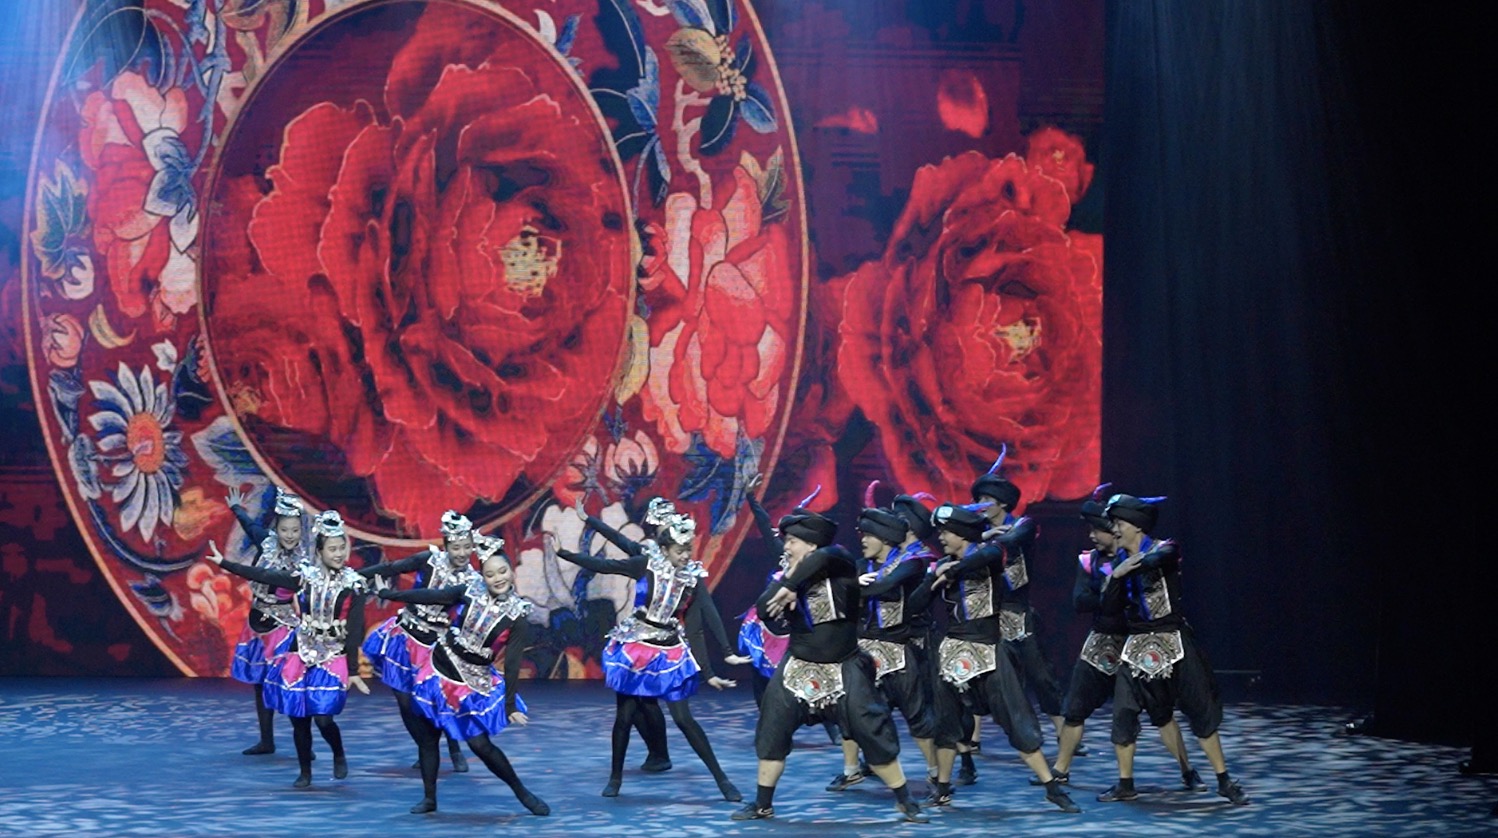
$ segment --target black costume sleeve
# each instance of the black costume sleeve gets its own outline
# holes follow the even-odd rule
[[[837,551],[819,548],[797,562],[795,567],[776,584],[781,587],[799,591],[803,585],[825,573],[835,564],[840,564],[843,560]]]
[[[530,625],[525,616],[513,621],[506,643],[505,656],[502,666],[502,672],[505,682],[505,710],[506,718],[518,710],[517,701],[519,677],[524,658],[523,654],[529,641]]]
[[[933,584],[937,575],[928,572],[922,581],[912,592],[907,601],[908,606],[912,611],[923,612],[929,608],[934,598],[934,591]]]
[[[702,606],[704,626],[710,632],[722,651],[726,652],[735,648],[728,635],[715,601],[710,593],[703,587],[702,594],[705,601]]]
[[[776,532],[770,515],[758,499],[751,495],[747,497],[747,501],[761,536],[767,543],[773,545],[777,553],[783,551],[784,546],[782,541]]]
[[[861,588],[862,596],[867,599],[898,600],[904,596],[903,588],[907,582],[924,573],[924,564],[918,560],[905,559],[885,577]]]
[[[702,673],[704,680],[718,676],[709,654],[704,631],[704,602],[711,598],[698,591],[693,594],[685,614],[685,633],[688,646]]]
[[[1180,564],[1180,556],[1178,546],[1172,541],[1166,540],[1156,544],[1148,551],[1138,556],[1141,567],[1165,570],[1172,570]]]
[[[468,587],[463,585],[440,588],[421,588],[406,590],[384,589],[377,595],[382,599],[408,603],[438,605],[455,605],[461,600]]]
[[[409,557],[391,562],[382,563],[363,568],[359,572],[361,576],[370,577],[374,576],[389,577],[415,572],[426,567],[430,560],[432,553],[430,549],[426,549]]]
[[[647,561],[644,556],[637,553],[621,560],[610,559],[579,553],[560,547],[557,551],[558,556],[593,572],[626,576],[637,579],[643,576],[646,570]]]
[[[1006,545],[1032,540],[1038,535],[1038,525],[1033,518],[1023,517],[1015,522],[1008,531],[997,535],[991,539],[987,543]]]
[[[348,672],[356,676],[359,672],[359,660],[360,648],[364,638],[364,631],[365,619],[364,610],[365,594],[361,591],[355,591],[351,593],[351,598],[346,626],[345,653],[347,660]]]
[[[234,504],[229,507],[234,514],[240,525],[258,550],[260,545],[269,534],[269,529],[262,526],[251,518],[242,505]]]
[[[1091,573],[1079,563],[1074,583],[1072,596],[1074,608],[1077,613],[1085,613],[1096,612],[1102,603],[1100,593],[1093,588]],[[1094,561],[1098,558],[1095,554]]]
[[[948,572],[948,578],[970,571],[1001,562],[1005,554],[1003,547],[995,542],[987,542],[958,561],[957,566]]]
[[[642,549],[641,544],[629,538],[600,519],[590,515],[585,518],[588,526],[600,534],[607,540],[625,552],[632,555],[640,553]]]
[[[300,585],[300,577],[290,572],[243,564],[225,559],[220,566],[225,570],[240,577],[282,588],[297,589]]]

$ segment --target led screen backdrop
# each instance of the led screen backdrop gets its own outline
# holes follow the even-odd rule
[[[279,485],[344,516],[370,556],[402,556],[436,540],[440,514],[453,507],[505,540],[542,631],[529,663],[537,677],[595,676],[603,632],[631,605],[630,580],[589,574],[554,557],[552,544],[604,551],[578,507],[632,534],[649,497],[675,497],[698,521],[697,557],[710,569],[725,614],[750,601],[770,564],[743,504],[752,477],[767,474],[766,505],[777,514],[821,486],[812,507],[852,511],[874,478],[882,501],[894,490],[963,499],[973,478],[1007,448],[1006,472],[1033,502],[1078,499],[1098,482],[1102,295],[1101,198],[1091,190],[1101,102],[1102,3],[747,3],[730,0],[369,0],[112,0],[81,5],[62,43],[35,74],[34,142],[7,138],[9,175],[25,192],[4,205],[11,244],[4,296],[12,368],[5,420],[38,437],[12,468],[47,464],[53,479],[8,483],[6,571],[19,580],[76,527],[84,550],[61,580],[28,582],[32,597],[6,596],[7,637],[58,653],[68,644],[68,589],[105,583],[148,639],[185,674],[224,675],[249,604],[246,585],[199,560],[211,540],[242,559],[252,548],[228,506],[231,496],[261,518]],[[141,634],[114,620],[108,654],[124,662]]]

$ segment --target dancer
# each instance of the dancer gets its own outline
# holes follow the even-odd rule
[[[777,621],[790,636],[788,652],[765,690],[755,734],[758,768],[756,799],[732,816],[734,821],[773,818],[773,795],[792,747],[794,731],[812,717],[836,714],[842,729],[867,756],[872,771],[893,791],[898,809],[907,822],[926,822],[918,804],[911,798],[898,758],[899,748],[894,722],[875,686],[873,661],[858,648],[857,616],[859,601],[858,575],[853,558],[844,548],[832,544],[836,528],[834,521],[804,508],[805,501],[779,522],[788,568],[783,578],[768,587],[755,604],[762,619]]]
[[[244,755],[274,754],[274,712],[264,702],[264,683],[273,661],[285,652],[297,620],[294,591],[251,581],[251,602],[246,625],[236,646],[230,674],[236,680],[253,685],[260,741],[243,751]],[[271,526],[268,530],[251,519],[244,507],[243,495],[237,487],[230,490],[226,501],[255,549],[254,566],[288,571],[312,560],[300,497],[276,487]]]
[[[613,728],[610,779],[601,794],[606,797],[619,796],[630,729],[642,707],[665,701],[675,723],[714,778],[725,800],[736,802],[743,798],[721,767],[702,728],[691,713],[688,699],[697,690],[703,671],[710,686],[720,689],[735,683],[715,676],[699,640],[695,656],[682,634],[700,635],[703,619],[712,626],[723,649],[729,645],[710,593],[705,586],[706,570],[690,557],[696,522],[674,511],[660,514],[659,541],[632,542],[591,516],[587,522],[607,537],[611,534],[636,548],[626,559],[614,560],[558,548],[555,554],[595,573],[623,575],[636,580],[635,612],[612,629],[603,656],[606,683],[616,692],[616,715]]]
[[[1047,800],[1067,812],[1080,812],[1055,778],[1041,753],[1042,733],[1020,677],[1016,649],[1005,642],[1000,624],[1005,552],[1000,545],[982,543],[986,518],[973,508],[947,503],[938,507],[932,514],[946,558],[923,584],[940,591],[948,616],[946,630],[938,648],[940,681],[936,686],[937,702],[946,706],[937,716],[938,780],[931,802],[940,806],[950,802],[952,795],[950,780],[958,740],[963,734],[957,705],[980,696],[995,722],[1005,731],[1012,746],[1045,787]]]
[[[919,542],[909,543],[909,526],[896,512],[874,506],[875,480],[865,491],[865,506],[857,521],[865,570],[858,578],[862,598],[858,645],[875,663],[875,684],[890,709],[899,709],[918,748],[926,760],[928,777],[935,777],[937,769],[933,739],[935,721],[924,644],[917,644],[911,594],[920,587],[928,569],[924,551]],[[827,787],[827,791],[841,791],[864,780],[865,772],[859,763],[857,745],[851,738],[843,740],[844,768]]]
[[[1130,800],[1139,796],[1133,781],[1133,761],[1142,712],[1148,713],[1151,723],[1161,728],[1173,719],[1173,712],[1178,707],[1185,715],[1218,779],[1217,793],[1235,805],[1246,805],[1250,800],[1228,771],[1218,732],[1223,710],[1214,674],[1181,610],[1181,559],[1178,547],[1170,540],[1157,541],[1149,535],[1157,523],[1159,498],[1143,498],[1117,493],[1109,498],[1104,510],[1116,538],[1115,561],[1103,596],[1122,596],[1128,634],[1120,653],[1122,663],[1116,680],[1112,736],[1119,767],[1119,782],[1097,798],[1104,802]]]
[[[756,706],[761,704],[764,692],[776,668],[785,655],[788,644],[788,636],[777,632],[759,617],[758,609],[752,605],[742,616],[737,646],[742,656],[725,659],[729,664],[748,663],[752,665],[751,680]],[[762,539],[773,551],[777,561],[776,568],[766,576],[766,587],[783,577],[785,571],[784,546],[768,512],[755,494],[763,483],[763,474],[756,474],[747,484],[745,497]],[[844,740],[835,719],[827,715],[820,721],[830,742],[840,746]],[[819,485],[812,498],[820,492]]]
[[[312,742],[311,727],[314,722],[333,752],[333,776],[338,780],[347,777],[348,768],[340,730],[333,718],[342,711],[350,685],[366,695],[369,690],[358,673],[358,642],[363,634],[363,600],[368,587],[365,579],[346,565],[351,545],[338,512],[331,510],[319,514],[315,524],[315,561],[285,571],[227,561],[211,540],[208,558],[231,573],[262,584],[296,591],[299,619],[286,654],[273,665],[265,680],[265,705],[291,718],[300,772],[293,786],[300,789],[311,785]]]
[[[1122,597],[1102,597],[1112,571],[1118,541],[1101,500],[1111,484],[1102,484],[1095,489],[1091,499],[1081,505],[1080,516],[1088,525],[1093,549],[1080,553],[1072,599],[1076,612],[1093,614],[1091,628],[1072,671],[1064,711],[1064,724],[1059,739],[1059,752],[1051,770],[1060,782],[1069,784],[1071,759],[1083,733],[1085,721],[1114,694],[1116,675],[1127,631]],[[1196,770],[1191,767],[1179,726],[1173,717],[1158,728],[1163,742],[1180,767],[1183,788],[1193,791],[1207,790]]]
[[[1014,649],[1021,676],[1027,688],[1033,691],[1043,713],[1050,717],[1059,738],[1064,722],[1062,715],[1062,692],[1055,673],[1036,636],[1036,614],[1030,604],[1028,567],[1035,550],[1038,527],[1033,518],[1014,516],[1021,499],[1021,489],[1002,476],[1002,468],[1007,452],[1005,445],[990,470],[974,482],[971,492],[975,504],[989,504],[983,511],[990,524],[983,538],[1004,548],[1002,603],[999,621],[1005,642]]]
[[[647,746],[647,755],[639,770],[648,773],[658,773],[670,770],[673,766],[670,759],[663,712],[657,702],[641,706],[635,716],[634,726]],[[643,549],[641,545],[597,518],[587,514],[583,496],[579,496],[575,503],[576,512],[591,528],[628,555],[639,553]],[[661,526],[667,516],[675,513],[674,504],[661,496],[649,499],[641,525],[646,533],[645,541],[658,544],[657,537]],[[701,646],[689,639],[689,646],[696,649]]]
[[[440,737],[445,733],[451,741],[462,739],[487,768],[511,788],[518,801],[536,816],[549,815],[550,807],[524,786],[506,755],[490,739],[511,724],[528,724],[527,708],[515,692],[529,627],[530,602],[517,595],[509,557],[502,552],[503,539],[467,533],[464,537],[472,544],[476,539],[482,576],[454,578],[448,586],[396,590],[381,588],[379,597],[438,610],[456,607],[456,616],[438,636],[426,662],[417,673],[411,703],[415,708],[409,729],[417,741],[424,796],[410,811],[416,815],[437,810],[436,788]],[[445,529],[451,519],[444,515]]]
[[[384,621],[365,639],[362,649],[381,679],[394,693],[403,723],[419,745],[413,726],[416,722],[411,705],[416,673],[424,668],[434,644],[451,623],[446,609],[437,605],[409,603],[397,615]],[[384,580],[407,573],[418,573],[414,589],[433,589],[466,584],[479,578],[469,563],[475,551],[472,521],[454,510],[448,510],[441,518],[442,549],[430,548],[404,559],[363,568],[359,574]],[[458,741],[449,735],[447,739],[449,756],[455,772],[462,773],[468,770],[467,762],[459,749]]]

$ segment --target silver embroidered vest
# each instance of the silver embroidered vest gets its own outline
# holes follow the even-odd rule
[[[442,551],[436,551],[429,556],[426,583],[427,589],[435,589],[461,585],[469,585],[482,580],[467,564],[455,568],[446,553]],[[411,603],[403,610],[401,616],[402,621],[413,619],[418,620],[428,628],[435,630],[440,630],[450,625],[448,607],[440,604],[423,604]]]
[[[321,665],[344,653],[344,648],[347,637],[347,622],[338,611],[340,596],[348,591],[361,592],[366,588],[365,580],[350,568],[345,567],[335,573],[319,563],[302,568],[302,585],[299,593],[302,603],[302,612],[297,635],[298,655],[309,666]]]
[[[683,601],[707,573],[701,563],[693,560],[678,568],[672,565],[654,542],[643,542],[647,559],[647,570],[651,575],[650,600],[637,609],[637,614],[650,622],[660,625],[671,625]]]
[[[304,545],[300,544],[291,551],[283,551],[275,534],[270,532],[261,542],[259,554],[254,563],[256,567],[287,572],[295,572],[311,562],[311,557]],[[249,581],[253,608],[268,615],[280,625],[294,627],[297,623],[297,608],[294,598],[283,600],[276,596],[276,587],[265,583]]]

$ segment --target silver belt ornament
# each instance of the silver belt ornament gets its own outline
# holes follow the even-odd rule
[[[1174,665],[1184,658],[1184,646],[1180,630],[1130,635],[1124,643],[1121,655],[1123,662],[1127,663],[1135,676],[1147,680],[1168,678],[1172,675]]]
[[[1119,667],[1124,640],[1123,635],[1102,633],[1094,631],[1089,633],[1080,653],[1080,658],[1103,674],[1109,676],[1115,675]]]
[[[875,679],[876,683],[888,675],[901,671],[907,666],[906,644],[872,639],[859,639],[858,646],[873,659],[875,666]]]
[[[679,631],[655,626],[634,617],[628,617],[618,623],[607,635],[609,639],[621,643],[641,642],[659,646],[674,646],[679,639]]]
[[[835,704],[845,695],[841,663],[819,663],[806,661],[787,655],[784,661],[781,673],[783,686],[813,711],[820,712]]]
[[[1006,609],[1001,609],[998,614],[1001,634],[1005,641],[1021,641],[1030,635],[1028,616],[1028,611],[1018,611]]]
[[[994,645],[950,638],[944,638],[941,642],[938,651],[940,676],[960,690],[967,690],[970,681],[997,668],[997,650]]]

